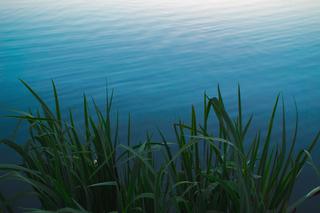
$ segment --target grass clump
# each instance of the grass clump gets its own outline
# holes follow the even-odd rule
[[[265,134],[256,133],[253,139],[247,136],[251,126],[252,117],[244,121],[242,110],[240,88],[238,92],[238,114],[233,119],[227,111],[219,88],[217,97],[211,98],[204,96],[203,117],[199,125],[195,107],[191,109],[190,123],[179,122],[173,125],[176,138],[174,142],[168,141],[163,133],[159,132],[162,140],[154,142],[149,135],[143,143],[131,144],[131,136],[130,117],[128,123],[128,136],[126,141],[120,141],[118,119],[112,123],[111,114],[112,94],[107,99],[106,108],[103,112],[93,102],[93,113],[89,113],[89,108],[86,96],[83,97],[84,125],[80,130],[70,111],[68,120],[63,118],[56,88],[53,82],[53,92],[55,100],[55,106],[53,111],[30,86],[22,81],[25,86],[37,100],[42,109],[34,113],[24,113],[13,117],[29,122],[29,138],[24,144],[20,145],[10,140],[2,140],[1,143],[13,149],[22,159],[22,165],[0,163],[0,170],[6,173],[0,179],[18,179],[30,185],[41,204],[41,210],[33,209],[27,210],[33,212],[90,212],[94,213],[111,212],[153,212],[157,213],[170,212],[287,212],[294,211],[297,206],[305,200],[317,194],[319,188],[312,189],[311,192],[295,203],[290,200],[296,180],[320,137],[319,132],[305,149],[296,152],[295,145],[297,141],[298,121],[296,121],[293,137],[289,137],[286,128],[286,116],[282,100],[281,134],[280,143],[273,143],[272,134],[276,112],[279,107],[279,97],[276,99]],[[0,201],[8,212],[13,212],[8,200],[2,195]],[[215,129],[209,123],[213,121],[217,122]]]

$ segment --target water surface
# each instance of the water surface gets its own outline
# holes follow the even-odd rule
[[[158,127],[167,131],[170,127],[169,123],[181,118],[186,118],[191,104],[201,105],[203,91],[213,95],[219,82],[232,114],[236,109],[236,89],[238,82],[241,86],[246,110],[255,114],[255,126],[262,127],[270,112],[273,101],[278,92],[282,92],[288,105],[287,111],[290,115],[294,114],[293,99],[298,103],[302,134],[298,146],[303,147],[319,128],[320,118],[320,19],[320,0],[293,0],[289,1],[271,0],[201,0],[197,1],[161,0],[98,0],[94,1],[8,0],[0,0],[0,110],[1,114],[7,114],[9,109],[25,110],[36,104],[17,79],[23,79],[32,85],[48,102],[52,104],[51,80],[55,81],[60,92],[64,109],[74,108],[80,114],[81,97],[84,92],[95,99],[102,106],[105,100],[106,78],[109,88],[115,88],[115,108],[124,114],[120,120],[126,120],[126,115],[131,111],[138,136],[146,129]],[[0,123],[1,137],[8,136],[15,124],[12,120],[5,119]],[[15,160],[15,156],[1,148],[1,161]],[[289,116],[289,122],[294,119]]]

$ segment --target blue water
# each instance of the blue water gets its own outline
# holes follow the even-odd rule
[[[258,127],[264,127],[276,95],[280,92],[284,95],[289,115],[294,115],[294,98],[297,102],[300,118],[300,125],[303,130],[298,146],[302,148],[320,127],[320,31],[320,0],[292,0],[288,1],[272,0],[193,0],[123,0],[67,1],[31,0],[0,0],[0,114],[8,114],[10,109],[26,110],[37,105],[18,80],[23,78],[50,103],[52,103],[51,80],[55,81],[60,92],[64,110],[71,108],[81,114],[80,103],[83,92],[92,97],[102,106],[105,100],[106,80],[109,88],[114,88],[116,93],[114,105],[122,114],[121,120],[127,120],[126,115],[131,111],[137,135],[142,135],[145,130],[157,127],[166,130],[170,128],[170,123],[180,118],[186,118],[191,104],[201,107],[202,95],[205,91],[214,96],[218,82],[221,87],[231,113],[236,111],[236,88],[238,83],[241,85],[246,113],[254,113],[255,117],[254,124]],[[2,137],[9,137],[16,122],[9,119],[4,119],[0,124]],[[1,161],[12,161],[16,157],[1,147]],[[293,116],[289,116],[288,121],[293,121]],[[289,122],[289,129],[293,126]]]

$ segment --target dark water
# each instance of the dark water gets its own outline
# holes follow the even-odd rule
[[[169,123],[188,116],[190,104],[201,105],[202,95],[205,90],[213,96],[219,82],[231,112],[236,111],[236,86],[240,83],[247,113],[255,113],[255,126],[263,127],[271,109],[275,97],[280,91],[284,94],[289,115],[294,115],[293,99],[297,102],[299,111],[301,132],[298,146],[302,148],[320,127],[320,0],[292,0],[288,1],[272,0],[201,0],[197,1],[161,0],[98,0],[92,1],[0,0],[0,114],[7,114],[9,109],[25,110],[36,104],[17,79],[24,79],[34,87],[50,104],[52,99],[50,80],[55,80],[60,93],[64,109],[71,108],[79,111],[82,94],[85,92],[96,99],[100,105],[104,104],[106,80],[109,88],[115,88],[115,106],[122,114],[121,120],[131,111],[138,136],[146,129],[157,127],[166,130],[170,127]],[[16,122],[4,118],[0,125],[2,137],[8,137]],[[0,148],[1,161],[13,161],[17,158],[2,147]],[[308,183],[302,182],[300,187],[319,183],[308,176]],[[318,207],[315,202],[305,208],[314,209]],[[289,122],[294,119],[289,116]]]

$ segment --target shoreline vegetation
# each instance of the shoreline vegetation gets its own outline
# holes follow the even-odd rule
[[[308,191],[310,192],[297,201],[292,201],[291,197],[297,178],[306,164],[310,162],[316,170],[316,166],[312,163],[311,154],[319,140],[320,132],[301,151],[295,148],[298,138],[298,118],[296,118],[295,129],[289,135],[287,128],[284,101],[278,96],[274,104],[267,128],[260,131],[252,132],[252,116],[248,120],[243,118],[240,89],[238,89],[238,114],[233,118],[226,110],[219,87],[216,97],[211,98],[204,94],[203,105],[203,117],[199,118],[194,107],[191,108],[190,122],[186,123],[180,121],[174,124],[175,141],[168,141],[164,133],[160,131],[161,140],[155,141],[148,135],[144,142],[137,144],[132,142],[130,116],[128,120],[127,139],[120,142],[117,114],[113,120],[111,108],[113,93],[107,98],[106,109],[100,110],[95,103],[90,108],[86,96],[83,97],[83,128],[77,128],[78,124],[70,111],[68,119],[62,116],[57,90],[53,81],[53,93],[55,101],[54,109],[50,108],[40,96],[26,83],[22,81],[24,85],[40,104],[41,110],[10,116],[28,123],[28,140],[22,145],[8,139],[1,140],[1,146],[7,146],[17,153],[22,159],[21,165],[0,163],[1,176],[0,181],[13,180],[21,181],[31,186],[35,197],[40,201],[41,209],[23,209],[27,212],[90,212],[94,213],[115,212],[123,213],[128,212],[162,213],[167,212],[237,212],[241,213],[270,212],[295,212],[297,207],[306,200],[317,195],[320,190],[319,186]],[[6,194],[0,194],[0,203],[7,212],[15,212]],[[281,135],[275,139],[272,134],[275,124],[275,119],[279,110],[281,111],[280,122]],[[248,138],[248,132],[254,136]]]

